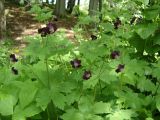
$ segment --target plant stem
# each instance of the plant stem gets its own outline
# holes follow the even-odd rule
[[[94,92],[93,97],[94,95],[93,103],[95,101],[96,95],[96,85],[94,88]]]
[[[48,79],[47,77],[48,81],[48,88],[51,89],[50,84],[49,72],[48,63],[48,59],[46,57],[45,61],[47,74]]]
[[[56,120],[58,117],[57,111],[55,106],[53,102],[54,101],[50,101],[50,103],[48,105],[47,109],[48,119],[51,120]]]
[[[99,76],[100,78],[100,75],[103,73],[101,73],[103,69],[105,61],[104,63],[104,60],[100,69]],[[102,88],[100,79],[98,77],[99,81],[100,91],[102,95]]]
[[[99,81],[100,91],[102,95],[102,88],[101,83],[99,78]]]
[[[45,62],[46,68],[48,80],[48,88],[51,89],[50,83],[49,72],[48,61],[48,57],[46,55]],[[48,37],[47,35],[47,38],[45,42],[45,47],[47,47]]]

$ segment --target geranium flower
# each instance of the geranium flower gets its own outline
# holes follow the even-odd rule
[[[38,33],[41,34],[42,37],[46,37],[46,35],[50,34],[49,28],[48,27],[45,27],[38,29]]]
[[[115,71],[118,73],[123,71],[125,66],[126,65],[121,64],[120,63]]]
[[[81,60],[75,59],[71,61],[70,62],[73,68],[77,68],[81,67]]]
[[[121,21],[118,17],[114,23],[114,29],[118,29],[121,24]]]
[[[54,33],[57,29],[57,25],[52,23],[49,23],[45,26],[47,27],[45,27],[38,29],[38,33],[41,34],[41,37],[46,37],[46,35]]]
[[[17,62],[18,60],[15,55],[16,54],[10,54],[10,58],[12,62]]]
[[[49,28],[50,33],[54,33],[57,29],[57,25],[52,23],[49,23],[45,26]]]
[[[83,79],[86,80],[90,79],[91,75],[91,71],[85,71],[83,75]]]
[[[13,74],[18,75],[18,70],[13,67],[11,69],[13,73]]]
[[[119,57],[120,56],[120,52],[118,51],[113,51],[110,56],[112,59],[115,59]]]
[[[98,39],[97,38],[97,36],[93,35],[91,35],[91,39],[94,40]]]

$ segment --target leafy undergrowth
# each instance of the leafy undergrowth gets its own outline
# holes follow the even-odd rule
[[[53,23],[48,23],[43,27],[38,29],[39,35],[26,37],[26,39],[29,44],[23,51],[23,55],[19,57],[12,53],[6,53],[4,48],[0,52],[5,53],[1,58],[4,64],[1,65],[0,74],[2,75],[0,79],[0,111],[2,119],[15,120],[82,120],[160,120],[160,60],[160,41],[159,37],[160,21],[159,17],[160,9],[159,5],[154,5],[149,7],[143,8],[141,15],[144,17],[135,16],[129,17],[132,15],[124,6],[120,13],[126,12],[126,14],[116,14],[117,12],[110,14],[109,13],[110,9],[115,9],[106,4],[110,18],[100,23],[94,19],[89,17],[85,17],[81,18],[74,30],[80,33],[84,32],[84,26],[89,24],[96,23],[97,27],[96,29],[89,39],[82,38],[81,35],[74,34],[79,45],[75,45],[65,37],[63,32],[57,32],[57,26]],[[120,7],[121,3],[117,3]]]

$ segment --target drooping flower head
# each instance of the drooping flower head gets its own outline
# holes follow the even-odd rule
[[[81,60],[75,59],[71,61],[70,62],[73,68],[77,68],[81,67]]]
[[[18,70],[13,67],[11,69],[13,73],[13,74],[18,75]]]
[[[17,62],[19,60],[17,59],[15,54],[10,54],[10,58],[12,62]]]
[[[120,56],[120,52],[118,51],[113,51],[110,56],[112,59],[115,59],[119,57]]]
[[[38,29],[38,33],[41,34],[41,37],[46,37],[46,35],[50,34],[50,32],[48,27],[45,27]]]
[[[49,23],[45,26],[47,27],[45,27],[38,29],[38,33],[41,34],[41,37],[46,37],[46,35],[54,33],[57,29],[57,25],[53,23]]]
[[[116,70],[114,70],[118,73],[123,71],[125,66],[124,64],[119,64]]]
[[[91,79],[89,78],[93,75],[91,75],[91,71],[84,71],[83,78],[85,80]]]
[[[116,20],[114,22],[114,29],[118,29],[120,27],[121,23],[121,22],[120,18],[116,18]]]
[[[57,29],[57,25],[53,23],[49,23],[45,26],[49,28],[50,33],[54,33]]]
[[[91,37],[92,40],[96,40],[97,38],[97,36],[92,34]]]

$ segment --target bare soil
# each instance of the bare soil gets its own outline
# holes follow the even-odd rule
[[[10,10],[7,16],[7,36],[12,40],[21,48],[25,47],[26,45],[26,43],[24,41],[24,37],[29,36],[33,36],[37,34],[38,34],[38,28],[39,28],[45,24],[41,23],[37,22],[39,21],[34,20],[34,16],[32,15],[27,11],[25,11],[23,7],[19,7],[18,5],[6,3],[6,9]],[[76,23],[77,19],[78,18],[71,16],[73,17],[70,17],[62,19],[58,19],[58,21],[51,21],[56,23],[59,29],[59,31],[62,27],[64,31],[65,29],[66,37],[67,37],[73,41],[74,39],[74,31],[73,33],[72,29]]]

